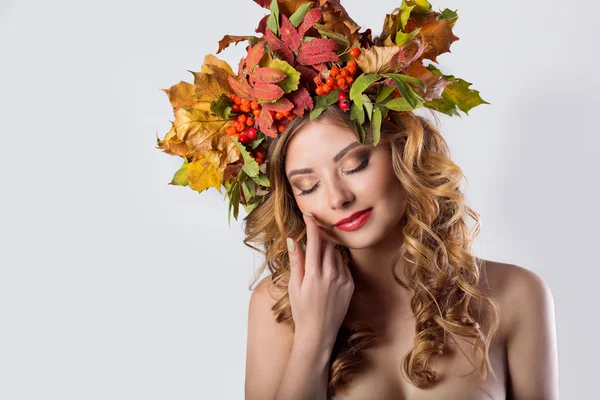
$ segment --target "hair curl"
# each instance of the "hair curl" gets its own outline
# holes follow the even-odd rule
[[[498,327],[499,320],[497,306],[493,298],[479,288],[480,271],[471,250],[471,246],[480,229],[480,216],[466,204],[460,184],[464,176],[461,169],[451,160],[448,146],[437,127],[428,120],[411,112],[390,112],[391,120],[383,122],[379,146],[383,145],[391,153],[394,171],[407,193],[408,199],[403,228],[404,241],[394,257],[395,262],[403,258],[408,262],[405,272],[408,282],[403,282],[395,276],[398,283],[414,293],[410,305],[416,319],[416,335],[414,347],[403,358],[402,372],[411,383],[419,388],[430,388],[436,381],[436,373],[428,365],[431,357],[443,355],[447,336],[475,339],[470,344],[484,353],[479,369],[480,378],[485,381],[489,367],[495,377],[489,358],[489,347]],[[272,308],[276,321],[288,325],[295,331],[287,288],[290,275],[286,237],[293,237],[302,249],[306,249],[306,231],[301,212],[298,208],[285,173],[285,155],[289,141],[309,119],[308,114],[292,121],[280,137],[267,142],[268,176],[272,185],[263,203],[244,218],[245,234],[244,244],[265,255],[265,260],[255,273],[254,284],[268,266],[274,286],[284,294]],[[330,361],[328,385],[328,399],[338,391],[346,392],[352,374],[359,373],[363,365],[361,353],[377,339],[377,334],[369,327],[369,321],[355,321],[348,326],[344,323],[339,330]],[[355,131],[354,122],[336,106],[331,106],[323,112],[319,118]],[[473,315],[473,300],[479,300],[487,304],[492,314],[488,331],[484,333]],[[352,261],[348,247],[336,244],[352,271]],[[472,237],[467,229],[466,216],[475,220]],[[371,144],[370,128],[367,124],[365,142]],[[257,248],[249,243],[261,244],[265,250]]]

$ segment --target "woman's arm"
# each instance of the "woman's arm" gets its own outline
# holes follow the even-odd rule
[[[559,400],[558,356],[556,328],[553,296],[548,286],[542,278],[534,272],[518,266],[512,266],[510,280],[509,313],[511,322],[507,340],[508,382],[507,398],[517,400]]]

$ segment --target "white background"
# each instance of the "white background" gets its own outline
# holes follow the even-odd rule
[[[0,310],[0,399],[243,399],[249,282],[261,259],[243,244],[242,217],[227,227],[227,201],[214,189],[201,193],[167,184],[182,162],[155,149],[157,136],[164,137],[174,117],[166,94],[158,89],[194,79],[187,70],[199,71],[205,55],[216,51],[223,34],[252,35],[260,18],[268,12],[249,0],[223,1],[28,1],[0,0],[0,131],[1,135]],[[478,106],[463,118],[442,116],[442,132],[451,145],[453,158],[468,178],[467,201],[483,218],[482,232],[476,242],[475,253],[483,258],[516,264],[535,271],[545,279],[554,294],[559,345],[561,399],[586,399],[596,392],[598,349],[598,195],[598,65],[597,2],[561,2],[554,0],[520,2],[440,0],[433,3],[434,9],[458,9],[459,18],[454,31],[460,39],[438,60],[441,71],[467,79],[491,105]],[[342,1],[356,23],[379,34],[384,16],[400,4],[400,0]],[[236,68],[245,46],[241,44],[218,55]]]

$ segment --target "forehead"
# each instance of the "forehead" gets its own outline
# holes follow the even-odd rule
[[[340,126],[326,121],[318,120],[307,122],[299,131],[295,132],[288,145],[286,153],[286,173],[295,168],[301,168],[316,165],[320,163],[333,163],[334,156],[342,149],[352,143],[358,141],[358,136],[353,130],[349,130],[346,126]],[[364,145],[358,146],[358,148],[366,146]]]

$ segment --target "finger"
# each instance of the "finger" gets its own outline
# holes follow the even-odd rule
[[[343,257],[340,250],[336,250],[336,259],[338,260],[338,264],[340,268],[341,273],[349,280],[352,280],[352,276],[348,266],[347,265],[344,261]]]
[[[303,217],[306,225],[306,233],[307,237],[306,244],[305,262],[304,264],[306,273],[321,274],[320,267],[321,245],[321,240],[319,234],[318,228],[313,216],[304,215]]]
[[[335,251],[334,243],[327,237],[326,233],[323,233],[323,254],[322,263],[324,271],[324,275],[328,276],[330,278],[339,277],[340,275],[336,268]]]
[[[300,287],[304,277],[304,255],[302,250],[298,244],[291,238],[287,238],[288,253],[289,257],[290,265],[290,286],[294,288],[294,290]]]

